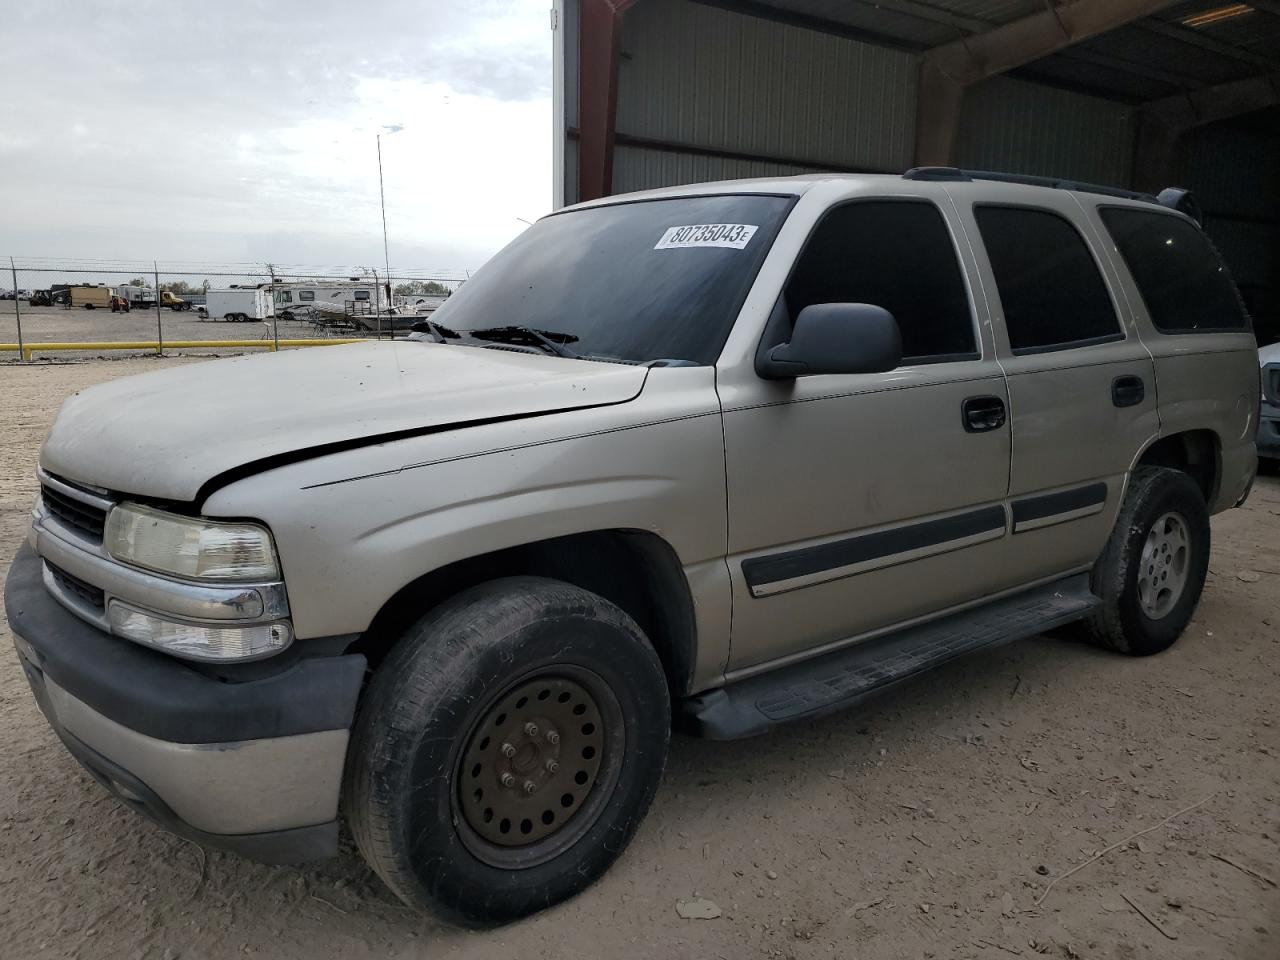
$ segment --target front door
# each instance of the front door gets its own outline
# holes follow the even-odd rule
[[[869,303],[886,308],[899,320],[905,356],[899,369],[882,374],[810,376],[790,381],[768,381],[734,370],[719,379],[727,459],[729,564],[733,587],[731,673],[807,653],[979,597],[1005,585],[1001,552],[1007,525],[1004,503],[1010,459],[1008,396],[988,332],[980,326],[948,216],[931,198],[853,199],[828,209],[810,235],[780,298],[765,338],[784,343],[796,315],[809,304],[835,302]]]

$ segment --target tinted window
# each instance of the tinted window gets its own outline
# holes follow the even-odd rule
[[[315,293],[312,291],[299,291],[299,301],[314,301],[315,297]]]
[[[1095,262],[1078,231],[1063,217],[1046,211],[1015,207],[981,206],[974,211],[995,278],[1013,351],[1029,351],[1122,337],[1112,303]]]
[[[831,210],[812,233],[786,289],[786,305],[792,321],[804,307],[819,303],[869,303],[892,312],[901,330],[904,360],[976,355],[972,317],[955,249],[940,213],[932,203],[908,201],[858,201]]]
[[[1188,222],[1174,216],[1125,208],[1101,209],[1100,214],[1136,282],[1154,324],[1160,330],[1166,332],[1236,329],[1247,328],[1248,319],[1226,268],[1204,234]]]
[[[517,324],[545,332],[577,354],[637,362],[668,358],[710,364],[716,360],[748,289],[790,205],[790,198],[761,195],[714,195],[627,203],[576,210],[544,218],[525,231],[444,302],[431,319],[461,333]]]

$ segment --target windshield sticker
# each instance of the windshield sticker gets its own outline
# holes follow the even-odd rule
[[[700,224],[694,225],[675,226],[668,228],[653,249],[658,250],[709,247],[744,249],[757,229],[757,225],[745,224]]]

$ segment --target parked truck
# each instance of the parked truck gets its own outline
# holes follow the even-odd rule
[[[150,308],[156,306],[156,296],[154,288],[127,284],[116,287],[116,294],[125,299],[132,308]],[[167,290],[161,290],[160,295],[160,305],[178,312],[191,310],[191,303]]]
[[[265,284],[254,287],[233,287],[221,290],[209,290],[206,295],[206,304],[199,308],[202,318],[240,322],[255,320],[261,321],[274,316],[274,304],[270,286]]]
[[[70,287],[69,292],[69,303],[72,308],[80,307],[88,310],[100,308],[107,309],[111,306],[112,289],[104,285],[79,285]]]

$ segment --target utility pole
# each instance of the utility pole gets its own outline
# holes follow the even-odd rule
[[[19,361],[26,360],[23,337],[21,319],[20,299],[18,295],[18,287],[16,271],[13,256],[10,257],[13,288],[19,352]]]
[[[158,266],[157,262],[153,260],[153,273],[155,284],[154,295],[156,310],[158,355],[163,357],[163,336],[161,318],[161,294],[158,276]]]
[[[387,235],[387,226],[385,208],[385,192],[383,182],[383,174],[380,142],[381,135],[377,134],[377,149],[381,210],[384,244],[384,259],[388,313],[391,305],[391,274],[389,264],[389,251]],[[379,322],[379,340],[381,337],[381,316]],[[392,336],[394,339],[394,320],[392,326]]]
[[[275,288],[276,280],[276,276],[273,264],[267,263],[270,279],[270,288],[272,315],[272,323],[273,339],[274,343],[273,350],[278,353],[279,348],[278,325],[278,315],[276,303],[276,292]]]

